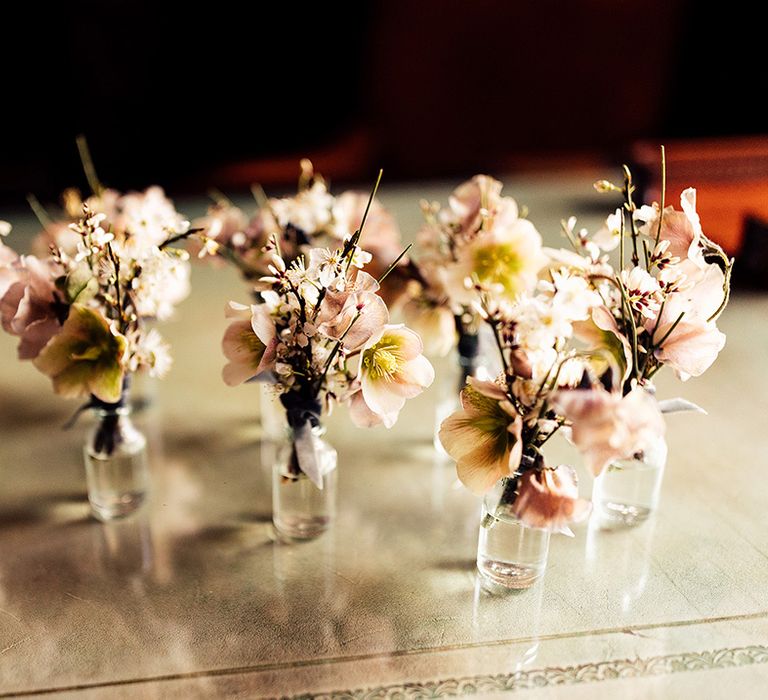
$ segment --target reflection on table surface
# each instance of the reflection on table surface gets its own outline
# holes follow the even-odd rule
[[[153,493],[149,506],[129,520],[100,525],[89,518],[80,452],[86,419],[69,432],[58,430],[75,406],[52,396],[47,379],[14,359],[13,338],[0,337],[0,475],[0,694],[63,689],[93,697],[189,697],[235,693],[262,695],[378,689],[379,694],[480,692],[491,695],[513,688],[536,697],[556,686],[579,697],[584,692],[637,697],[727,688],[731,696],[749,697],[768,682],[768,533],[765,528],[768,378],[762,370],[768,351],[767,299],[736,295],[721,322],[729,344],[707,376],[682,386],[668,375],[659,382],[660,396],[682,394],[709,410],[709,416],[673,416],[668,420],[670,455],[659,513],[640,528],[606,531],[585,523],[572,538],[554,537],[545,579],[531,590],[499,598],[482,590],[474,571],[479,502],[457,485],[453,468],[431,446],[437,388],[408,404],[394,430],[355,431],[341,411],[330,418],[328,439],[339,451],[339,517],[335,529],[316,541],[292,545],[275,541],[270,524],[270,473],[275,445],[261,440],[259,388],[228,388],[219,380],[224,302],[247,296],[233,272],[196,267],[193,295],[167,329],[177,363],[166,382],[137,387],[155,398],[137,420],[151,441]],[[551,244],[556,242],[557,220],[580,207],[585,226],[597,224],[589,178],[512,186]],[[449,187],[435,186],[425,192],[400,187],[382,195],[412,234],[418,221],[418,197],[444,197]],[[572,448],[563,442],[552,446],[551,459],[579,465],[584,493],[592,487]]]

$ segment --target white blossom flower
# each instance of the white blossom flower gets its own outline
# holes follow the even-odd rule
[[[617,208],[614,213],[608,216],[602,228],[595,233],[592,239],[593,242],[598,245],[601,250],[606,251],[614,250],[619,245],[622,232],[622,226],[623,212],[621,208]]]
[[[160,378],[164,377],[168,372],[172,365],[172,358],[170,352],[170,347],[157,330],[153,328],[140,339],[138,345],[138,353],[141,357],[143,361],[149,368],[149,375],[153,377]]]
[[[141,274],[133,281],[134,299],[137,312],[142,316],[166,320],[172,316],[176,305],[188,296],[190,289],[190,267],[186,261],[154,248],[142,262]]]
[[[270,200],[270,208],[282,229],[290,225],[308,235],[314,234],[323,230],[331,221],[334,198],[327,190],[325,183],[320,180],[315,180],[311,186],[294,197],[274,200]]]
[[[622,270],[620,277],[628,296],[631,307],[647,319],[654,319],[660,308],[662,299],[661,289],[658,280],[649,274],[644,268],[637,266],[629,270]]]

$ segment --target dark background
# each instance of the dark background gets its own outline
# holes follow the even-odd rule
[[[316,156],[334,179],[367,179],[381,165],[392,180],[530,168],[542,163],[617,157],[638,139],[766,133],[764,102],[766,62],[759,23],[738,3],[712,5],[675,0],[542,2],[406,0],[345,3],[237,3],[226,0],[199,6],[120,0],[111,2],[64,2],[48,7],[32,3],[3,10],[2,110],[0,140],[0,198],[6,203],[20,203],[28,191],[52,199],[68,184],[85,187],[73,139],[86,133],[102,180],[122,190],[158,182],[174,192],[200,192],[211,186],[243,187],[256,178],[268,185],[295,180],[299,155]]]

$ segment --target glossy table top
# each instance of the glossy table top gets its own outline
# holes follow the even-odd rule
[[[15,339],[0,335],[0,697],[45,694],[90,698],[258,697],[317,693],[324,697],[432,697],[473,692],[492,698],[512,690],[524,698],[765,697],[768,687],[768,429],[768,313],[768,297],[736,295],[720,323],[729,340],[717,364],[703,377],[681,385],[670,375],[660,377],[660,397],[683,395],[708,409],[709,416],[679,415],[668,418],[670,455],[658,514],[636,529],[606,532],[584,524],[571,538],[553,537],[545,579],[528,591],[497,598],[480,589],[474,570],[479,502],[457,485],[452,465],[439,458],[431,445],[436,387],[406,406],[395,429],[355,430],[341,410],[330,419],[328,439],[339,451],[339,517],[334,529],[313,543],[276,543],[270,524],[270,475],[273,447],[261,440],[259,387],[227,388],[220,379],[224,303],[247,295],[233,271],[197,266],[193,272],[193,294],[164,332],[174,347],[175,365],[167,380],[138,387],[155,401],[137,420],[150,438],[153,490],[148,508],[128,520],[103,525],[89,518],[81,451],[86,419],[69,432],[59,430],[76,406],[52,395],[48,379],[15,360]],[[587,176],[511,181],[510,193],[526,204],[548,243],[557,244],[557,221],[573,212],[593,227],[601,217]],[[419,221],[418,198],[445,198],[450,187],[437,184],[423,189],[385,187],[381,197],[412,233]],[[551,461],[579,462],[571,447],[554,443]],[[592,480],[583,475],[582,490],[588,495]]]

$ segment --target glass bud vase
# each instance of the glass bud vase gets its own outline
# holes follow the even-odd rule
[[[337,452],[323,437],[324,431],[321,426],[311,428],[311,437],[320,475],[320,486],[316,485],[299,467],[297,453],[296,432],[289,429],[287,439],[278,453],[273,470],[273,524],[278,534],[285,539],[303,540],[316,538],[331,526],[336,514]]]
[[[89,501],[93,515],[102,522],[126,516],[137,510],[145,500],[149,481],[147,458],[147,439],[134,425],[131,419],[131,402],[124,398],[117,404],[96,403],[94,410],[96,424],[87,436],[84,452]]]
[[[487,494],[483,502],[477,553],[477,568],[484,581],[493,589],[522,589],[530,587],[543,576],[546,567],[549,547],[550,534],[548,530],[531,527],[521,522],[513,513],[510,505],[504,502],[504,492],[509,480],[501,480],[494,489]]]
[[[606,526],[635,526],[645,521],[658,505],[662,480],[667,457],[667,442],[661,437],[627,460],[618,460],[609,464],[595,480],[592,497],[595,517]]]

